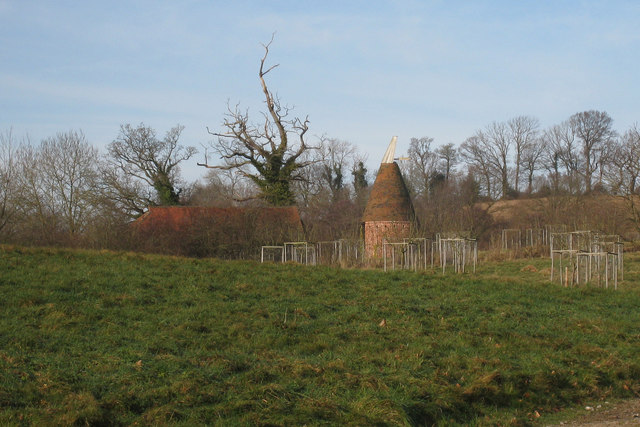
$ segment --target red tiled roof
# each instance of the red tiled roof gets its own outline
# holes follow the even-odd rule
[[[133,224],[143,230],[152,230],[157,228],[170,229],[177,231],[184,230],[192,226],[205,223],[209,226],[223,228],[232,224],[237,224],[240,220],[244,224],[250,224],[255,227],[286,226],[290,228],[293,233],[303,234],[303,227],[297,207],[238,208],[234,207],[225,208],[190,206],[159,206],[157,207],[149,207],[148,211],[136,220]]]

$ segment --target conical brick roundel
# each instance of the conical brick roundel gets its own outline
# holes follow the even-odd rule
[[[409,193],[406,186],[398,165],[395,163],[382,163],[371,191],[370,196],[363,215],[363,222],[380,221],[413,221],[413,209]]]
[[[386,153],[371,191],[369,198],[362,220],[364,230],[365,252],[367,257],[371,259],[381,257],[384,242],[398,242],[411,236],[411,225],[414,218],[414,212],[410,197],[399,167],[393,160],[396,139],[394,136]]]

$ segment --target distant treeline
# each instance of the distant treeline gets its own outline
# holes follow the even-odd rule
[[[211,146],[220,157],[219,164],[209,165],[205,151],[206,174],[197,182],[187,182],[180,176],[180,166],[194,158],[198,150],[178,144],[183,127],[176,126],[160,138],[150,126],[125,124],[103,154],[89,142],[81,131],[62,132],[36,143],[9,130],[0,133],[0,241],[36,245],[63,245],[93,247],[141,248],[141,237],[131,235],[130,222],[145,212],[149,206],[184,205],[228,207],[294,203],[300,208],[308,240],[329,240],[358,237],[360,221],[376,171],[366,170],[367,158],[352,143],[335,138],[322,137],[314,144],[285,147],[295,155],[286,173],[274,177],[270,166],[287,159],[286,152],[278,157],[278,146],[260,145],[265,154],[246,162],[229,163],[228,150],[244,148],[222,138]],[[561,223],[621,234],[639,228],[640,218],[636,200],[640,170],[640,129],[635,125],[621,133],[614,130],[612,117],[601,111],[584,111],[544,130],[534,117],[520,116],[504,122],[493,122],[458,144],[439,145],[430,137],[411,138],[406,159],[399,162],[415,208],[421,234],[427,235],[443,231],[464,230],[482,238],[510,223],[488,214],[498,200],[534,198],[540,201],[537,208],[511,219],[521,227]],[[188,247],[180,251],[186,254],[208,255],[216,251],[189,251]],[[169,241],[164,247],[177,247]]]

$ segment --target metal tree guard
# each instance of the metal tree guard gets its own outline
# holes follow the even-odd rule
[[[261,246],[261,263],[265,263],[265,259],[272,262],[280,262],[285,263],[285,246]],[[266,258],[265,255],[265,249],[266,251]]]
[[[307,242],[284,242],[284,256],[285,262],[288,261],[296,262],[301,264],[310,265],[316,265],[316,250],[315,245],[310,244]]]
[[[449,257],[456,273],[464,273],[467,264],[471,264],[473,267],[473,271],[475,274],[477,262],[477,239],[453,238],[455,239],[440,239],[440,261],[443,275],[445,273],[448,260]]]
[[[345,266],[350,266],[361,265],[363,262],[364,250],[362,240],[358,240],[338,239],[340,240],[316,242],[317,258],[317,262],[321,264],[325,264]]]
[[[576,284],[594,284],[608,288],[611,281],[615,289],[617,289],[618,277],[618,254],[611,252],[578,252],[576,255]]]
[[[550,240],[551,266],[551,276],[549,280],[553,281],[555,277],[559,277],[560,283],[569,286],[592,283],[607,288],[611,282],[617,290],[618,278],[623,279],[623,244],[619,235],[606,235],[588,231],[580,231],[557,233],[552,233]]]
[[[520,249],[522,240],[522,233],[520,229],[502,229],[502,250],[513,249]]]
[[[550,281],[553,282],[555,269],[556,265],[555,262],[558,258],[558,264],[559,272],[556,276],[560,278],[560,284],[566,286],[564,287],[573,286],[576,270],[575,256],[578,251],[569,249],[551,249],[551,272]],[[564,271],[563,268],[563,260],[565,260]]]

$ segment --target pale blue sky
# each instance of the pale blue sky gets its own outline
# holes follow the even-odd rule
[[[268,77],[268,84],[298,115],[310,117],[310,135],[326,135],[355,143],[377,166],[392,135],[398,135],[398,152],[406,151],[410,137],[432,136],[437,144],[458,143],[493,121],[504,121],[518,115],[536,116],[544,127],[561,122],[576,112],[592,109],[607,111],[614,118],[614,127],[621,132],[639,120],[640,1],[416,1],[332,1],[60,1],[0,0],[0,131],[12,127],[17,135],[29,134],[34,141],[71,129],[82,129],[91,143],[102,148],[117,136],[120,124],[145,122],[162,133],[179,123],[185,126],[182,143],[199,147],[210,139],[204,127],[219,129],[228,101],[239,104],[258,119],[263,101],[257,73],[263,50],[261,44],[277,32],[268,61],[281,64]],[[205,173],[194,165],[199,157],[183,170],[190,180]]]

